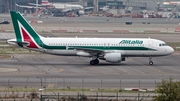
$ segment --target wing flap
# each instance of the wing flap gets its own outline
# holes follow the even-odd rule
[[[23,8],[42,8],[42,7],[30,6],[20,5],[16,4],[16,6]]]

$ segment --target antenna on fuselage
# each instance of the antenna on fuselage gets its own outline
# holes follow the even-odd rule
[[[148,39],[151,39],[149,36]]]

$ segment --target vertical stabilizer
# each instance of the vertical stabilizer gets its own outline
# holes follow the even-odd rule
[[[40,38],[42,36],[38,35],[38,34],[25,19],[18,11],[10,11],[11,16],[15,32],[16,38],[17,43],[21,43],[24,42],[29,43],[28,47],[31,48],[36,48],[40,47],[38,45],[39,42],[43,43],[42,42]]]
[[[49,5],[50,4],[48,0],[42,0],[41,5]]]

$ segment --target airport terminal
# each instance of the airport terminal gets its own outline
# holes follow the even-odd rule
[[[162,94],[157,90],[164,80],[169,84],[167,87],[171,88],[171,84],[177,83],[180,81],[180,62],[180,33],[179,2],[176,0],[143,0],[47,0],[42,1],[30,0],[1,0],[0,3],[0,22],[0,100],[5,101],[80,101],[160,101],[156,99]],[[173,94],[179,91],[177,84],[176,90],[163,89],[162,96],[166,99],[166,90]],[[60,16],[45,15],[47,11],[54,12],[54,10],[59,10]]]
[[[176,0],[49,0],[49,2],[56,3],[68,3],[79,4],[85,7],[91,7],[98,8],[106,6],[110,6],[111,8],[114,7],[115,9],[119,9],[127,7],[133,7],[133,9],[137,9],[146,10],[144,9],[150,10],[154,10],[159,8],[159,6],[163,6],[163,2],[177,2],[175,1],[179,2]],[[16,10],[17,8],[18,7],[14,4],[16,3],[20,5],[28,5],[28,3],[41,3],[41,0],[1,0],[0,3],[0,11],[1,9],[0,13],[6,13],[10,10]],[[168,7],[172,7],[175,5],[169,4]],[[23,13],[23,11],[26,8],[22,9],[21,9]],[[95,9],[96,12],[98,12],[98,9]]]

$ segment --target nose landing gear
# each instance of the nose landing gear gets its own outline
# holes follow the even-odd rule
[[[149,57],[149,65],[153,65],[152,57]]]

